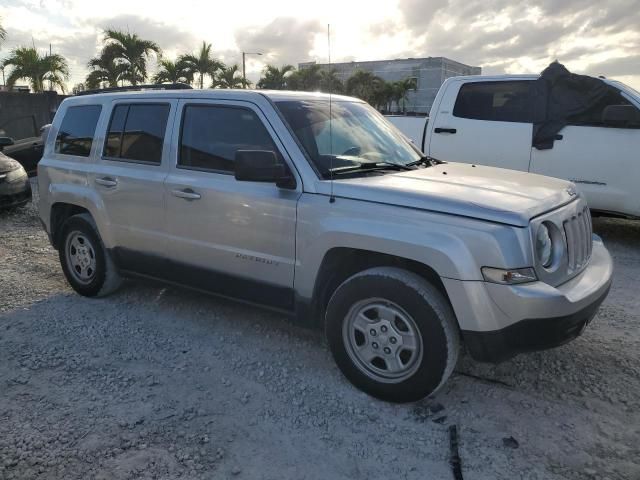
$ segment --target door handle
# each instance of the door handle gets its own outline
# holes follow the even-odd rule
[[[437,127],[434,129],[434,133],[448,133],[453,134],[457,133],[457,129],[453,128],[447,128]]]
[[[177,197],[182,198],[188,200],[196,200],[201,198],[200,194],[188,188],[183,190],[176,189],[172,190],[172,194]]]
[[[103,178],[97,177],[99,178],[95,178],[95,183],[106,187],[113,187],[117,186],[117,180],[109,177],[101,177]]]

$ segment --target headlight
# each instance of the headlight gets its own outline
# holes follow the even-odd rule
[[[502,269],[487,267],[483,267],[482,272],[484,279],[488,282],[509,285],[532,282],[537,280],[537,277],[533,268],[509,269]]]
[[[543,222],[538,228],[536,234],[535,248],[538,261],[545,268],[549,268],[553,262],[553,242],[548,228]]]
[[[5,173],[5,180],[7,183],[19,180],[24,178],[27,177],[26,171],[22,167],[21,165],[16,162],[18,168],[16,168],[10,171]]]

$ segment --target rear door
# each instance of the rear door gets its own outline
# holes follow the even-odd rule
[[[628,126],[605,125],[602,120],[603,110],[610,105],[632,105],[636,107],[629,97],[623,96],[615,87],[611,87],[611,91],[605,98],[586,113],[569,119],[569,124],[560,131],[552,149],[546,150],[532,149],[531,172],[573,181],[580,191],[585,194],[590,208],[601,211],[640,216],[640,196],[637,185],[640,178],[640,129],[638,125]]]
[[[234,159],[237,150],[273,150],[296,173],[282,145],[260,109],[250,102],[234,101],[206,101],[184,100],[178,104],[182,117],[173,134],[174,164],[165,182],[167,206],[168,256],[172,263],[171,273],[174,280],[202,289],[283,309],[292,309],[295,253],[296,205],[301,192],[301,181],[294,190],[278,188],[275,184],[237,181],[234,176]]]
[[[449,84],[435,113],[432,117],[428,127],[430,142],[428,146],[428,155],[439,160],[454,162],[473,163],[517,170],[528,171],[530,158],[533,126],[532,117],[531,80],[505,80],[503,81],[454,81]]]
[[[156,276],[160,257],[164,256],[166,248],[164,194],[163,183],[167,173],[165,157],[169,154],[165,144],[165,137],[177,104],[177,100],[163,99],[136,100],[123,100],[114,102],[107,124],[101,131],[106,132],[100,139],[103,143],[102,153],[88,179],[100,196],[108,220],[116,260],[123,269]]]

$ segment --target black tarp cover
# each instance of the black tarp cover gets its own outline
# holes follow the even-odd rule
[[[600,79],[588,76],[571,73],[565,66],[555,61],[548,66],[534,83],[533,87],[534,109],[534,120],[532,146],[539,150],[552,149],[557,135],[563,127],[567,125],[569,117],[582,114],[587,111],[600,101],[607,93],[609,89],[608,85]]]

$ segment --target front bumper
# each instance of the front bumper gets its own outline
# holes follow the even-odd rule
[[[0,209],[16,207],[25,204],[30,200],[32,195],[31,186],[28,176],[26,174],[22,177],[10,182],[6,182],[4,179],[0,181]]]
[[[471,356],[480,361],[499,362],[510,358],[520,353],[550,348],[564,344],[580,335],[586,326],[593,318],[609,291],[613,272],[613,261],[599,237],[594,235],[592,256],[588,266],[578,275],[562,285],[556,287],[540,282],[509,286],[480,282],[465,282],[443,279],[458,319],[466,346]]]

